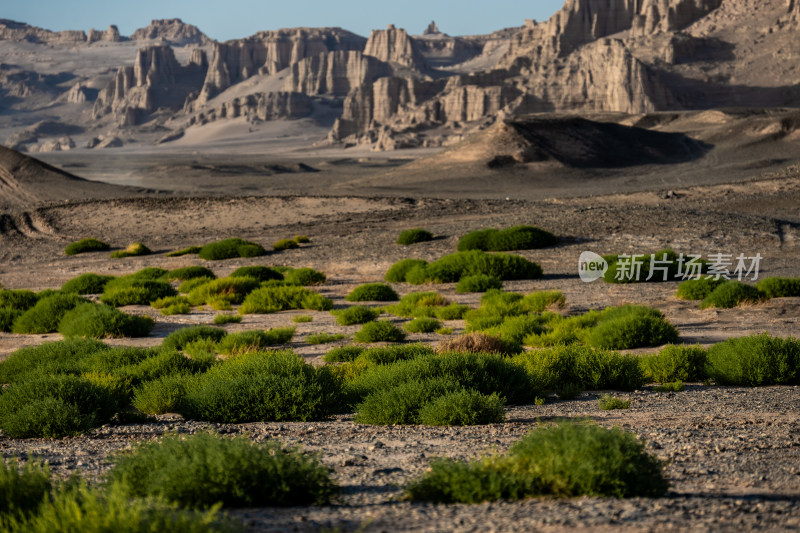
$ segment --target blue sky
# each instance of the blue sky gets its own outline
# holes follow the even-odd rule
[[[406,0],[385,3],[362,0],[123,0],[9,0],[0,9],[0,17],[27,23],[53,30],[74,29],[78,30],[103,29],[115,23],[123,35],[129,35],[137,28],[145,26],[154,18],[179,18],[198,27],[212,38],[223,40],[245,37],[257,31],[300,26],[339,26],[365,36],[373,29],[382,29],[390,22],[414,34],[421,33],[431,20],[435,20],[441,31],[454,35],[464,35],[486,33],[507,27],[523,25],[525,18],[547,19],[564,4],[564,0]]]

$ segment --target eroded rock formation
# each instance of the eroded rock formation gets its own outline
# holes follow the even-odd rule
[[[391,74],[391,67],[386,63],[357,51],[334,51],[309,57],[291,65],[289,75],[286,80],[284,87],[286,91],[304,93],[308,95],[328,95],[345,97],[355,88],[363,84],[372,82],[377,79]]]
[[[194,44],[199,45],[207,44],[211,40],[200,31],[196,26],[184,23],[181,19],[167,19],[153,20],[147,27],[138,29],[131,35],[131,39],[139,41],[144,40],[162,40],[171,44],[182,46]]]
[[[265,121],[283,119],[294,120],[308,116],[312,110],[312,101],[307,95],[295,92],[274,92],[253,94],[233,99],[224,103],[218,107],[205,111],[194,116],[188,121],[187,126],[198,124],[204,124],[220,119],[246,117],[251,120],[257,119]]]
[[[406,30],[397,28],[390,24],[386,30],[373,30],[364,50],[364,54],[378,59],[385,62],[412,68],[421,71],[427,70],[428,66],[415,41],[407,34]]]
[[[55,32],[23,23],[5,19],[0,19],[0,40],[25,41],[36,43],[61,44],[80,43],[86,42],[87,36],[85,32],[71,30]]]
[[[104,31],[101,31],[93,29],[90,30],[87,37],[87,42],[91,43],[98,42],[119,42],[123,40],[116,25],[110,25],[108,29]]]

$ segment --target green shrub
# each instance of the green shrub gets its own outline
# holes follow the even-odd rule
[[[310,315],[295,315],[292,319],[293,322],[298,323],[308,323],[313,322],[313,317]]]
[[[366,349],[359,355],[359,359],[370,366],[375,365],[384,365],[417,358],[423,356],[433,355],[434,351],[428,346],[421,343],[413,343],[411,344],[394,345],[375,347]]]
[[[766,298],[765,294],[755,287],[736,281],[729,281],[720,285],[715,289],[701,302],[700,307],[704,309],[712,307],[721,308],[731,308],[736,307],[742,304],[755,304],[763,302]]]
[[[418,419],[420,424],[435,426],[461,426],[500,423],[505,421],[504,401],[496,394],[484,395],[474,390],[461,389],[441,396],[429,402],[421,408]]]
[[[627,409],[630,407],[631,401],[618,397],[613,396],[608,394],[605,394],[598,400],[598,404],[601,410],[618,410]]]
[[[53,332],[57,331],[59,323],[66,313],[87,300],[75,294],[55,294],[41,299],[31,308],[17,318],[12,325],[12,332],[20,334],[37,334]]]
[[[432,233],[425,229],[419,228],[415,228],[411,229],[405,230],[398,235],[397,244],[402,245],[410,245],[422,242],[433,241],[433,237]]]
[[[25,379],[31,375],[63,373],[79,373],[82,369],[78,362],[85,357],[89,357],[98,352],[107,351],[111,348],[104,343],[93,340],[69,339],[64,341],[44,343],[38,346],[18,349],[0,363],[0,383],[11,383]]]
[[[456,286],[456,293],[483,293],[490,289],[502,289],[502,281],[495,277],[481,274],[460,278]]]
[[[501,280],[536,279],[540,278],[543,274],[540,266],[520,256],[508,254],[490,254],[477,250],[472,250],[448,255],[428,264],[415,266],[406,272],[404,281],[414,284],[419,284],[431,282],[438,283],[444,283],[457,282],[463,277],[481,274],[497,278]]]
[[[662,383],[661,385],[654,387],[654,390],[658,392],[681,392],[685,390],[685,386],[684,382],[680,381],[672,382]]]
[[[199,266],[190,266],[186,267],[174,269],[163,275],[163,279],[170,281],[184,281],[201,278],[215,279],[216,277],[213,271],[205,267]]]
[[[11,308],[0,308],[0,332],[11,332],[12,330],[13,323],[17,318],[23,314],[23,311],[19,311]]]
[[[213,304],[215,302],[225,302],[229,304],[241,304],[249,294],[260,286],[260,282],[254,278],[246,277],[227,277],[213,280],[207,283],[202,284],[188,292],[188,300],[193,305]]]
[[[307,344],[314,345],[325,344],[335,342],[347,338],[347,336],[343,334],[318,333],[316,334],[308,335],[304,340]]]
[[[290,351],[248,353],[217,363],[206,372],[193,379],[181,404],[180,412],[187,418],[226,423],[239,423],[259,421],[307,421],[325,418],[339,408],[340,396],[340,384],[327,367],[316,369]]]
[[[163,298],[150,302],[150,306],[155,309],[162,309],[167,308],[171,306],[182,304],[189,305],[189,301],[187,297],[183,296],[169,296],[164,298]]]
[[[364,324],[360,330],[354,334],[354,339],[358,342],[364,343],[385,342],[400,342],[405,339],[406,334],[391,322],[385,321],[375,321]]]
[[[110,249],[110,245],[106,243],[93,238],[85,238],[68,245],[65,250],[65,255],[76,255],[82,253],[98,251],[105,251]]]
[[[191,307],[189,303],[184,301],[175,301],[175,302],[160,309],[161,314],[165,316],[183,314],[191,314]]]
[[[19,311],[26,311],[36,304],[39,298],[34,292],[27,290],[10,290],[0,289],[0,308],[7,308]]]
[[[273,247],[275,251],[282,251],[290,249],[294,249],[299,248],[299,244],[295,240],[291,239],[280,239],[274,243]]]
[[[253,443],[247,437],[226,438],[212,433],[198,433],[189,437],[169,436],[155,442],[139,444],[130,452],[116,455],[116,464],[107,476],[112,483],[119,483],[131,497],[156,497],[188,507],[204,508],[220,503],[228,507],[290,506],[327,503],[338,490],[331,477],[331,469],[321,464],[317,458],[305,455],[299,449],[285,448],[275,440],[263,444]]]
[[[431,469],[406,487],[410,499],[444,503],[474,503],[499,500],[516,500],[538,496],[576,497],[581,495],[622,498],[637,497],[661,497],[667,492],[668,484],[663,475],[663,466],[657,458],[646,453],[644,445],[637,437],[618,428],[606,429],[596,425],[564,422],[554,425],[542,425],[512,446],[506,454],[486,457],[470,463],[447,459],[437,459],[431,462]]]
[[[112,370],[116,375],[124,377],[130,380],[131,384],[136,385],[143,382],[156,379],[167,375],[185,373],[196,373],[205,371],[211,365],[211,361],[187,358],[179,352],[171,350],[149,350],[141,360],[118,369]]]
[[[186,248],[170,252],[165,255],[168,257],[178,257],[186,255],[194,255],[199,253],[202,248],[199,246],[191,246]]]
[[[678,287],[676,294],[677,298],[685,300],[703,300],[720,285],[726,281],[722,278],[718,279],[704,277],[696,279],[692,279],[681,282]]]
[[[380,314],[378,310],[363,306],[352,306],[345,309],[333,311],[332,312],[336,317],[337,323],[344,326],[358,324],[362,324],[376,320]]]
[[[385,307],[386,312],[399,316],[411,317],[428,316],[435,316],[437,309],[451,304],[444,296],[436,292],[429,292],[412,292],[402,297],[399,303]]]
[[[351,345],[350,346],[346,346],[334,348],[328,351],[322,358],[324,362],[350,362],[356,359],[359,355],[365,351],[365,347]]]
[[[217,360],[217,341],[210,338],[200,338],[186,344],[183,350],[185,354],[193,359],[211,364]]]
[[[773,277],[760,280],[756,285],[757,289],[764,293],[767,298],[800,297],[800,278],[782,278]]]
[[[465,305],[453,303],[454,304],[447,305],[443,307],[438,307],[434,309],[435,316],[441,320],[459,320],[463,318],[466,312],[468,312],[471,308]]]
[[[200,278],[195,278],[185,281],[179,285],[178,289],[180,293],[187,294],[198,287],[199,287],[214,280],[215,278],[202,277]]]
[[[370,394],[357,407],[357,412],[354,418],[355,423],[379,425],[420,424],[420,411],[431,401],[459,390],[459,384],[455,381],[442,376],[418,381],[406,381],[384,389],[380,389]]]
[[[678,332],[664,317],[662,313],[655,309],[642,306],[625,305],[621,307],[609,309],[603,312],[601,318],[596,327],[591,330],[585,341],[589,346],[611,349],[629,349],[650,346],[657,346],[675,342],[678,337]]]
[[[74,278],[64,283],[61,288],[61,292],[66,293],[74,293],[82,295],[93,294],[98,294],[102,293],[106,284],[110,281],[114,279],[114,276],[103,276],[92,273],[85,273]]]
[[[430,333],[434,332],[441,327],[441,322],[435,319],[427,317],[419,317],[403,325],[405,330],[410,333]]]
[[[134,407],[143,413],[156,415],[178,411],[179,405],[186,393],[187,386],[191,378],[191,374],[177,373],[175,374],[168,374],[156,379],[144,382],[134,391],[132,403]]]
[[[143,280],[162,281],[169,273],[169,271],[160,267],[145,267],[135,273],[115,279],[120,280],[130,279],[130,278]]]
[[[290,341],[295,332],[295,328],[276,328],[265,331],[251,330],[238,333],[230,334],[218,341],[217,347],[218,353],[236,355],[251,352],[258,351],[269,346],[280,345],[285,344]]]
[[[116,278],[108,283],[100,299],[103,303],[116,307],[131,305],[148,305],[152,302],[161,298],[177,295],[177,291],[167,282],[148,279],[140,277],[129,276],[122,278]]]
[[[418,259],[404,259],[391,266],[385,275],[385,280],[388,282],[392,282],[396,283],[405,282],[407,273],[414,268],[423,267],[427,265],[426,261]]]
[[[360,285],[347,295],[346,300],[350,302],[379,301],[385,302],[388,301],[395,301],[399,300],[399,295],[388,285],[380,283],[372,283]]]
[[[294,241],[299,244],[301,244],[310,243],[311,241],[309,237],[305,235],[297,235],[294,237]]]
[[[501,230],[489,229],[474,231],[465,235],[460,239],[457,247],[458,251],[478,250],[489,251],[506,251],[536,249],[552,246],[557,243],[556,237],[552,234],[537,227],[521,225]]]
[[[35,460],[28,460],[20,467],[16,459],[0,461],[0,524],[5,525],[5,519],[12,518],[20,518],[32,514],[45,499],[51,490],[50,471],[47,465]]]
[[[305,286],[320,285],[325,283],[327,279],[324,273],[315,270],[311,268],[293,268],[285,271],[283,275],[286,283],[293,285]]]
[[[707,351],[699,346],[673,345],[667,345],[657,354],[642,356],[641,363],[645,376],[648,381],[663,383],[679,381],[688,381],[692,382],[703,381],[707,378],[706,368]]]
[[[154,320],[145,316],[134,316],[121,312],[115,308],[105,305],[100,305],[92,303],[83,303],[66,313],[59,323],[58,332],[67,337],[101,338],[118,337],[147,337],[155,324]]]
[[[333,302],[319,294],[303,287],[291,286],[277,286],[273,287],[263,287],[252,292],[246,297],[239,312],[243,314],[260,314],[273,313],[286,310],[299,309],[327,311],[332,308]]]
[[[135,242],[128,245],[125,249],[112,252],[111,255],[112,258],[124,258],[128,257],[149,255],[153,252],[146,246],[140,242]]]
[[[232,273],[231,273],[229,277],[246,277],[253,278],[261,282],[273,280],[283,280],[284,276],[279,272],[272,268],[264,266],[245,266],[237,269]]]
[[[758,386],[800,384],[800,341],[791,337],[784,339],[770,336],[765,333],[745,337],[730,339],[712,346],[708,351],[707,358],[709,376],[719,384],[739,386]]]
[[[267,251],[261,246],[255,243],[238,238],[231,238],[207,244],[201,247],[198,253],[199,257],[206,260],[221,260],[240,257],[245,258],[256,257],[266,255]]]
[[[212,339],[217,342],[227,335],[226,331],[222,329],[208,326],[191,326],[174,331],[167,336],[162,343],[162,348],[168,350],[183,350],[188,343],[201,339]]]
[[[88,379],[76,376],[58,375],[51,376],[40,375],[10,386],[0,395],[0,427],[8,438],[55,438],[82,433],[109,420],[118,408],[116,398],[109,390],[93,383]]]
[[[242,317],[240,315],[226,314],[217,314],[214,318],[214,324],[218,325],[222,325],[232,323],[239,323],[242,321]]]

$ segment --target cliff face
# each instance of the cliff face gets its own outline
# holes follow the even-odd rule
[[[241,117],[246,117],[250,120],[258,119],[264,121],[284,119],[291,120],[299,119],[307,116],[311,113],[313,106],[311,99],[305,94],[293,92],[274,92],[253,94],[228,101],[219,106],[195,115],[188,122],[186,126],[201,125],[221,119],[231,119]]]
[[[391,67],[386,63],[357,51],[336,51],[305,58],[291,65],[289,75],[286,80],[284,87],[286,91],[303,93],[309,95],[327,95],[344,97],[353,89],[363,84],[372,82],[377,79],[391,74]]]
[[[88,43],[99,42],[120,42],[124,39],[120,35],[118,27],[115,25],[111,25],[107,30],[103,31],[92,29],[88,32],[87,41]]]
[[[72,30],[56,32],[5,19],[0,19],[0,40],[24,41],[36,43],[61,44],[82,43],[87,41],[87,36],[85,32]]]
[[[389,25],[386,30],[373,30],[364,50],[364,54],[378,59],[384,62],[391,63],[421,71],[429,69],[427,63],[416,43],[407,33],[405,29],[398,29],[393,25]]]
[[[203,45],[212,41],[206,36],[195,26],[185,23],[180,19],[167,19],[153,20],[147,27],[138,29],[131,35],[131,39],[139,41],[144,40],[161,40],[171,44],[179,46],[194,45]]]

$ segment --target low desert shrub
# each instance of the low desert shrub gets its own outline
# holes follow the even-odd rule
[[[194,374],[207,370],[211,365],[213,361],[187,358],[179,352],[172,350],[156,350],[143,351],[145,356],[139,361],[117,369],[110,369],[115,375],[127,378],[133,386],[168,375],[186,373]]]
[[[378,301],[385,302],[399,300],[399,295],[388,285],[380,283],[370,283],[361,285],[357,287],[347,295],[346,300],[350,302]]]
[[[443,377],[435,377],[417,381],[406,381],[387,388],[378,390],[370,394],[356,407],[357,411],[353,421],[361,424],[384,425],[396,425],[419,424],[420,411],[430,402],[450,393],[458,391],[460,387],[456,381]]]
[[[497,394],[485,395],[473,390],[461,389],[446,394],[429,402],[420,409],[418,419],[420,424],[434,426],[462,426],[501,423],[505,421],[504,401]]]
[[[684,382],[680,381],[676,381],[672,382],[663,383],[653,388],[658,392],[681,392],[685,390],[685,386]]]
[[[717,279],[706,277],[699,277],[701,278],[687,280],[680,283],[676,293],[676,297],[685,300],[703,300],[720,285],[726,281],[723,278]]]
[[[100,299],[103,303],[116,307],[131,305],[148,305],[152,302],[161,298],[177,295],[177,291],[167,282],[128,276],[123,278],[117,278],[106,284],[104,291]]]
[[[183,352],[194,360],[196,360],[213,364],[217,358],[217,341],[210,338],[200,338],[186,344],[184,347]]]
[[[552,246],[557,243],[556,237],[551,233],[536,227],[522,225],[501,230],[487,229],[470,232],[459,239],[457,251],[479,250],[486,251],[506,251],[536,249]]]
[[[6,308],[21,311],[26,311],[35,305],[39,298],[34,292],[27,290],[10,290],[0,289],[0,308]]]
[[[314,345],[325,344],[335,342],[347,338],[347,336],[343,334],[318,333],[316,334],[309,335],[304,339],[307,344]]]
[[[683,382],[687,381],[691,382],[704,381],[707,377],[706,369],[707,351],[700,346],[674,345],[667,345],[656,354],[642,356],[641,363],[646,380],[653,382],[664,383],[679,381]]]
[[[358,324],[362,324],[373,321],[378,318],[380,312],[375,309],[363,306],[352,306],[345,309],[333,311],[332,312],[336,317],[337,323],[344,326]]]
[[[434,315],[441,320],[459,320],[463,318],[467,311],[471,309],[469,306],[455,303],[440,307],[436,307],[434,310]]]
[[[754,286],[745,284],[737,281],[729,281],[720,285],[716,288],[705,298],[701,302],[700,307],[704,309],[712,307],[719,308],[732,308],[744,304],[755,304],[763,302],[766,298],[766,295]]]
[[[95,340],[73,339],[68,339],[63,341],[44,343],[38,346],[21,348],[15,351],[0,363],[0,383],[12,383],[24,380],[35,375],[41,375],[63,373],[80,373],[83,369],[81,362],[83,358],[87,358],[98,352],[109,351],[110,347],[103,343]]]
[[[292,317],[292,321],[296,323],[308,323],[313,322],[313,317],[310,315],[294,315],[296,316]]]
[[[177,330],[169,334],[162,343],[162,349],[182,351],[188,343],[201,339],[212,339],[217,342],[227,335],[226,331],[222,329],[208,326],[192,326]]]
[[[170,272],[162,267],[146,267],[129,275],[120,277],[115,280],[123,280],[131,278],[143,280],[163,281],[164,277]]]
[[[114,279],[114,276],[104,276],[92,273],[84,273],[64,283],[61,288],[61,293],[73,293],[82,295],[93,294],[98,294],[102,293],[106,284],[110,281]]]
[[[709,376],[716,382],[723,385],[746,386],[791,385],[800,383],[800,341],[792,337],[784,338],[772,337],[765,333],[738,338],[730,339],[712,346],[708,351],[707,358]]]
[[[323,361],[328,363],[337,362],[349,362],[353,361],[362,353],[367,349],[360,346],[351,345],[349,346],[338,347],[330,350],[323,356]]]
[[[75,255],[83,253],[98,251],[106,251],[110,249],[110,245],[102,241],[92,238],[86,238],[69,244],[65,250],[65,255]]]
[[[406,344],[382,346],[365,349],[359,356],[360,361],[367,363],[367,366],[392,364],[401,361],[409,360],[424,356],[432,355],[435,351],[423,343],[412,343]]]
[[[251,292],[255,290],[261,285],[257,279],[248,277],[227,277],[213,280],[207,283],[202,284],[188,292],[188,300],[193,305],[213,304],[215,302],[226,302],[229,304],[241,304]]]
[[[184,304],[189,305],[189,301],[187,297],[178,295],[179,296],[170,296],[163,298],[150,302],[150,306],[155,309],[163,309],[172,306],[180,304]]]
[[[433,241],[433,237],[432,233],[425,229],[419,228],[415,228],[411,229],[405,230],[398,235],[397,244],[402,245],[410,245],[422,242]]]
[[[418,259],[404,259],[393,264],[385,274],[385,280],[388,282],[398,283],[405,282],[407,273],[411,270],[418,267],[424,267],[428,264],[426,261]]]
[[[609,394],[603,394],[598,401],[599,408],[602,410],[621,410],[630,408],[631,401],[619,397],[613,396]]]
[[[406,331],[410,333],[430,333],[434,332],[441,327],[441,322],[433,318],[427,317],[419,317],[403,325]]]
[[[124,258],[128,257],[149,255],[153,252],[146,246],[140,242],[133,242],[124,249],[115,251],[111,253],[111,258]]]
[[[800,297],[800,278],[782,278],[773,277],[760,280],[755,287],[764,293],[767,298]]]
[[[282,251],[290,249],[294,249],[299,248],[299,244],[295,240],[291,239],[280,239],[273,244],[274,251]]]
[[[205,267],[195,265],[193,266],[184,267],[171,270],[162,276],[163,279],[169,281],[185,281],[200,278],[216,279],[216,276],[213,271]]]
[[[608,429],[592,424],[563,422],[555,425],[542,425],[513,445],[506,454],[489,456],[472,462],[438,458],[431,463],[431,469],[406,487],[410,499],[443,503],[476,503],[484,501],[515,500],[538,496],[575,497],[582,495],[619,498],[664,496],[669,486],[663,475],[663,465],[657,458],[646,453],[644,445],[635,435],[616,428]]]
[[[437,309],[449,305],[450,301],[442,295],[436,292],[430,291],[426,292],[414,292],[404,295],[397,304],[391,305],[385,307],[386,312],[399,316],[410,317],[417,317],[424,316],[428,317],[435,316]]]
[[[283,280],[284,276],[278,271],[272,268],[264,266],[244,266],[246,267],[241,267],[232,272],[229,277],[246,277],[253,278],[261,282],[273,280]]]
[[[217,347],[218,353],[229,355],[236,355],[244,353],[259,351],[269,346],[282,345],[290,341],[295,332],[295,328],[291,327],[289,328],[276,328],[264,331],[252,330],[230,334],[218,341]]]
[[[589,333],[585,340],[586,344],[597,348],[616,349],[629,349],[650,346],[657,346],[675,342],[678,337],[678,331],[666,320],[661,312],[655,309],[643,306],[626,305],[621,307],[609,309],[603,312],[599,322]]]
[[[311,268],[293,268],[287,270],[283,273],[286,283],[293,285],[306,286],[320,285],[325,283],[328,280],[324,273],[318,271]]]
[[[23,311],[19,311],[11,308],[0,308],[0,332],[11,332],[12,330],[13,323],[17,318],[23,314]]]
[[[64,315],[59,324],[58,331],[66,337],[79,337],[99,339],[103,338],[136,337],[147,337],[155,324],[154,320],[145,316],[135,316],[124,313],[113,307],[91,303],[83,303],[70,310]]]
[[[492,289],[502,289],[502,281],[497,278],[487,275],[479,274],[461,278],[456,285],[456,293],[482,293]]]
[[[364,343],[385,342],[400,342],[405,339],[406,334],[391,322],[385,321],[375,321],[364,324],[360,330],[354,334],[354,339],[358,342]]]
[[[187,294],[198,287],[199,287],[214,280],[217,278],[202,277],[200,278],[194,278],[183,282],[179,285],[178,290],[180,293]]]
[[[67,312],[87,301],[77,294],[55,294],[39,300],[36,304],[15,320],[12,326],[12,332],[22,334],[37,334],[53,332],[57,331],[61,320]]]
[[[242,317],[240,315],[228,314],[217,314],[214,318],[214,324],[218,325],[222,325],[232,323],[239,323],[242,321]]]
[[[132,405],[141,412],[152,415],[177,412],[181,402],[186,392],[187,385],[191,379],[191,374],[179,373],[165,375],[159,378],[142,383],[133,393]]]
[[[116,464],[108,474],[109,482],[119,484],[131,497],[156,497],[188,507],[204,508],[219,504],[229,507],[291,506],[328,503],[338,489],[331,477],[332,472],[315,457],[304,454],[298,449],[286,448],[275,440],[263,444],[251,442],[247,437],[226,438],[215,434],[202,432],[188,437],[166,436],[159,441],[139,444],[133,450],[115,455]]]
[[[518,346],[508,343],[497,337],[478,332],[472,332],[439,343],[436,348],[437,353],[457,352],[464,353],[492,353],[506,355],[514,355],[521,351]]]
[[[504,280],[537,279],[544,275],[539,265],[520,256],[508,254],[490,254],[477,250],[472,250],[448,255],[423,266],[416,266],[407,271],[404,281],[414,284],[431,283],[444,283],[457,282],[463,277],[482,274]]]
[[[243,314],[260,314],[273,313],[286,310],[299,309],[327,311],[332,308],[333,302],[319,294],[303,287],[291,286],[277,286],[273,287],[263,287],[255,290],[246,297],[239,312]]]
[[[22,518],[29,515],[36,510],[49,494],[52,486],[50,478],[50,471],[47,465],[35,460],[28,460],[21,467],[16,459],[0,460],[0,524],[7,527],[6,518]]]
[[[299,244],[303,244],[310,243],[311,241],[309,237],[305,235],[296,235],[293,240],[297,243]]]
[[[231,238],[207,244],[201,247],[198,253],[199,257],[206,260],[221,260],[240,257],[245,258],[256,257],[266,255],[267,251],[261,246],[255,243],[238,238]]]
[[[195,255],[199,253],[202,247],[198,246],[189,246],[189,247],[182,249],[170,252],[165,255],[168,257],[178,257],[186,255]]]

